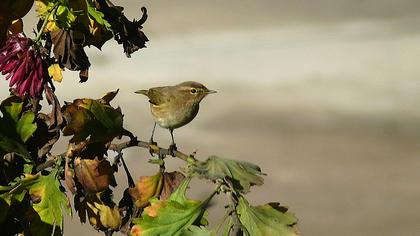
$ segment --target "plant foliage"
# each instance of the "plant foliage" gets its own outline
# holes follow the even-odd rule
[[[100,98],[76,98],[72,101],[61,103],[55,93],[55,88],[63,79],[62,70],[78,71],[80,82],[88,81],[91,64],[84,48],[92,46],[101,49],[105,43],[114,39],[122,48],[127,57],[145,46],[148,39],[142,28],[148,17],[146,8],[141,8],[138,19],[131,20],[125,15],[123,7],[115,5],[108,0],[1,0],[0,5],[0,71],[9,84],[10,95],[0,103],[0,226],[3,235],[62,235],[64,214],[72,215],[72,208],[79,220],[108,235],[118,232],[134,235],[150,235],[211,236],[219,234],[219,229],[211,229],[206,218],[214,196],[224,194],[230,199],[226,204],[226,216],[220,225],[224,225],[223,235],[274,235],[293,236],[298,234],[296,216],[278,203],[270,203],[253,207],[244,197],[251,189],[264,183],[264,175],[257,165],[248,162],[212,156],[203,161],[179,151],[173,152],[160,147],[155,143],[148,143],[137,139],[135,135],[125,129],[122,110],[111,103],[118,94],[118,90],[109,92]],[[148,148],[151,155],[149,162],[153,165],[157,164],[159,168],[155,175],[141,177],[135,182],[123,160],[123,150],[134,146]],[[214,184],[214,190],[204,199],[198,200],[187,198],[191,178],[199,178]],[[34,39],[27,37],[23,30],[23,17],[34,7],[39,19]],[[113,175],[120,169],[124,169],[128,182],[122,197],[118,202],[114,202],[113,191],[117,183]],[[179,169],[168,173],[165,167],[166,155],[172,155],[186,161]],[[68,147],[57,154],[51,151],[61,136],[69,136]],[[39,102],[45,98],[49,106],[42,108]],[[113,150],[116,155],[112,160],[109,155]],[[126,142],[116,141],[124,137]]]

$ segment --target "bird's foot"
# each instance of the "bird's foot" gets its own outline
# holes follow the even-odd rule
[[[175,152],[177,151],[177,147],[175,143],[174,143],[170,145],[168,149],[168,154],[172,156],[173,157],[175,157]]]
[[[151,156],[154,156],[154,152],[155,154],[153,147],[151,146],[157,146],[157,142],[156,142],[152,139],[150,139],[149,142],[149,152]]]

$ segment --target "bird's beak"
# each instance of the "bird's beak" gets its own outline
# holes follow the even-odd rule
[[[147,94],[148,90],[138,90],[134,92],[134,93],[146,95],[147,97]]]
[[[209,90],[205,93],[210,94],[217,93],[217,91],[213,90]]]

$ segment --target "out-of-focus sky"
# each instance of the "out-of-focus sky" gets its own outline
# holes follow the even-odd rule
[[[137,89],[174,84],[187,80],[197,80],[220,92],[204,100],[199,114],[190,124],[175,131],[178,147],[186,152],[198,151],[198,157],[203,159],[212,154],[255,162],[267,173],[266,184],[249,195],[252,203],[258,204],[268,201],[280,201],[297,214],[302,235],[382,235],[420,235],[420,189],[418,184],[420,160],[420,65],[420,2],[415,0],[392,1],[388,0],[261,0],[202,1],[184,0],[139,1],[127,0],[113,2],[124,7],[129,18],[139,18],[141,5],[148,7],[149,19],[144,25],[144,30],[150,40],[148,47],[126,58],[120,45],[109,41],[101,52],[92,47],[88,52],[92,64],[89,81],[83,85],[78,83],[77,73],[66,72],[63,83],[56,86],[59,99],[70,101],[77,97],[99,97],[107,91],[121,88],[114,104],[122,107],[125,117],[125,126],[146,141],[152,128],[152,122],[146,99],[132,93]],[[147,150],[130,150],[125,157],[135,177],[151,174],[156,170],[147,163]],[[75,214],[73,221],[66,219],[65,235],[94,235],[89,226],[80,227]],[[157,141],[166,146],[170,141],[168,131],[158,130]],[[192,190],[192,196],[199,197],[205,196],[206,191],[198,181]],[[0,80],[0,97],[7,96],[7,83]],[[221,217],[221,209],[215,208],[211,214],[213,220]],[[32,13],[27,19],[26,32],[30,35]],[[180,163],[171,160],[169,168],[175,169]],[[124,184],[124,177],[120,171],[117,178]],[[116,190],[116,197],[120,196],[121,188]]]

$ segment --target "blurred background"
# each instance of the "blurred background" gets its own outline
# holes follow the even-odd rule
[[[89,81],[84,84],[78,84],[78,73],[66,72],[62,83],[57,85],[57,94],[61,101],[70,101],[77,97],[100,97],[106,92],[119,88],[120,92],[112,104],[122,106],[126,127],[144,141],[149,138],[153,123],[146,97],[132,93],[138,89],[175,84],[188,80],[200,81],[220,93],[206,98],[196,119],[188,125],[175,131],[175,136],[179,149],[187,153],[197,151],[197,157],[203,159],[213,154],[225,157],[250,161],[258,164],[267,175],[263,186],[254,188],[249,197],[252,204],[260,204],[270,201],[279,201],[298,216],[301,235],[360,235],[403,236],[420,235],[420,108],[420,1],[416,0],[259,0],[204,1],[184,0],[136,1],[130,0],[120,1],[114,0],[115,4],[124,6],[128,18],[140,18],[140,6],[148,7],[149,17],[143,28],[150,40],[146,48],[126,59],[121,46],[112,41],[105,45],[102,52],[93,47],[87,51],[92,64]],[[148,155],[146,150],[133,148],[125,152],[125,158],[134,177],[153,174],[158,170],[147,163]],[[81,226],[76,213],[74,219],[66,218],[65,235],[99,235],[88,225]],[[190,197],[203,198],[213,189],[210,183],[195,181],[191,189]],[[211,209],[210,220],[216,224],[222,216],[224,198],[218,198],[215,207]],[[117,175],[120,185],[114,193],[117,202],[126,183],[125,175],[121,170]],[[170,137],[166,130],[158,129],[156,139],[162,145],[169,145]],[[34,23],[34,12],[25,19],[25,30],[29,36]],[[7,96],[7,83],[2,80],[0,94],[2,99]],[[170,159],[168,169],[175,170],[182,163]],[[57,153],[66,147],[62,145],[57,147]]]

